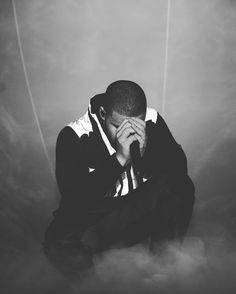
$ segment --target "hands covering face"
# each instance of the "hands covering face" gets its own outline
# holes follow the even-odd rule
[[[135,131],[135,135],[134,133],[135,138],[139,141],[140,146],[140,150],[141,156],[142,157],[145,151],[147,142],[146,127],[146,122],[138,118],[131,118],[132,123],[132,127]]]
[[[147,144],[146,125],[145,121],[142,120],[138,118],[132,117],[131,118],[125,119],[122,123],[117,130],[116,135],[117,157],[117,158],[123,166],[124,165],[128,164],[131,160],[130,150],[130,146],[133,141],[137,140],[139,141],[141,157],[143,156]]]

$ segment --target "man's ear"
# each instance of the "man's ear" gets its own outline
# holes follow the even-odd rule
[[[105,120],[106,114],[106,112],[103,106],[100,106],[99,109],[99,114],[101,119],[104,120]]]

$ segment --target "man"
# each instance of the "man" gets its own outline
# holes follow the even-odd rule
[[[91,100],[87,112],[83,116],[62,129],[58,136],[56,146],[56,176],[61,197],[59,209],[54,212],[54,219],[50,224],[45,235],[44,250],[51,261],[65,272],[75,271],[92,263],[92,257],[94,253],[102,252],[113,246],[130,246],[148,240],[150,244],[160,244],[168,240],[181,239],[185,236],[193,210],[194,198],[194,186],[187,174],[187,162],[185,154],[180,145],[176,142],[160,114],[154,109],[147,107],[146,97],[141,87],[132,81],[120,80],[109,85],[105,93],[94,96]],[[138,141],[138,147],[133,151],[133,147]]]

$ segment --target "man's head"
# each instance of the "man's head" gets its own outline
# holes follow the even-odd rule
[[[132,117],[136,117],[145,120],[146,111],[147,105],[145,93],[139,85],[131,81],[125,80],[119,80],[109,85],[106,91],[105,96],[105,100],[104,107],[100,106],[99,112],[102,123],[103,128],[109,140],[114,148],[114,142],[117,129],[124,119]]]

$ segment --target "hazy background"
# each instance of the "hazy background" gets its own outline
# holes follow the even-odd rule
[[[95,94],[105,91],[108,84],[117,79],[127,79],[135,81],[143,87],[150,106],[161,112],[164,69],[167,5],[166,0],[116,0],[15,0],[25,62],[36,110],[49,158],[50,164],[45,153],[27,89],[18,44],[11,0],[0,0],[0,194],[0,276],[2,293],[78,293],[77,289],[71,290],[68,284],[48,263],[41,251],[40,243],[45,229],[51,218],[51,213],[57,206],[59,197],[51,168],[54,169],[56,137],[61,128],[85,112],[90,98]],[[167,293],[174,289],[182,293],[193,293],[204,290],[216,293],[235,291],[236,255],[235,237],[236,217],[236,168],[236,33],[236,0],[171,0],[168,72],[167,77],[165,119],[177,141],[183,146],[188,158],[190,175],[196,186],[196,198],[195,213],[187,241],[181,250],[171,246],[168,257],[158,261],[139,248],[132,250],[112,252],[97,263],[97,276],[102,280],[101,293],[123,293],[132,286],[128,293],[153,293],[157,291]],[[83,291],[97,293],[93,288],[88,288],[86,282]],[[157,276],[164,270],[165,276]],[[94,285],[92,277],[89,286]]]

